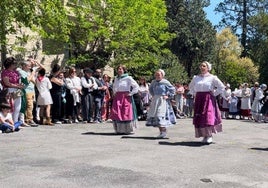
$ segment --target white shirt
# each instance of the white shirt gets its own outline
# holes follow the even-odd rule
[[[116,77],[113,84],[113,91],[114,93],[119,92],[130,92],[130,95],[132,95],[138,92],[139,86],[135,80],[130,76],[125,76],[127,77],[121,78]],[[131,93],[130,91],[131,89]]]
[[[81,80],[79,77],[76,76],[72,78],[66,78],[66,82],[67,86],[68,89],[73,90],[79,89],[80,90],[82,89]]]
[[[84,88],[88,88],[89,93],[90,92],[94,90],[95,88],[96,90],[98,86],[96,82],[94,77],[90,77],[88,80],[88,82],[85,77],[82,77],[81,79],[81,83]]]
[[[221,95],[224,99],[228,101],[231,97],[231,92],[232,94],[231,89],[225,89]]]
[[[79,91],[77,91],[82,89],[81,79],[79,77],[75,76],[71,78],[69,77],[70,78],[66,78],[66,84],[68,89],[70,89],[70,92],[73,96],[74,101],[74,105],[76,105],[77,101],[79,104],[80,100],[80,98]]]
[[[0,113],[0,117],[1,117],[3,121],[10,120],[12,120],[12,114],[11,113],[7,113],[7,114],[5,117],[4,115],[1,111]]]
[[[216,96],[220,94],[225,90],[225,86],[224,85],[218,78],[218,77],[209,73],[206,73],[208,74],[194,76],[190,84],[189,85],[190,93],[194,95],[198,92],[211,92]]]

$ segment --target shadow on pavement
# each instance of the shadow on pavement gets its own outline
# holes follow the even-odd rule
[[[165,145],[176,146],[181,146],[196,147],[200,147],[208,145],[210,145],[205,143],[192,141],[188,142],[165,142],[163,141],[158,143],[161,145]]]
[[[142,136],[138,137],[130,136],[123,136],[120,138],[125,139],[137,139],[152,140],[157,140],[170,139],[168,138],[164,138],[150,137],[146,137]]]
[[[252,150],[257,150],[264,151],[268,151],[268,148],[249,148]]]
[[[83,135],[96,135],[109,136],[118,136],[120,135],[112,132],[106,133],[102,133],[90,132],[86,132],[84,133],[80,133]]]

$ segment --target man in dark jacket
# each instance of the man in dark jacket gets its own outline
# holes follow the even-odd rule
[[[102,73],[100,69],[96,69],[94,75],[95,81],[97,85],[98,86],[94,89],[92,94],[93,96],[95,110],[94,111],[94,123],[101,123],[102,121],[101,111],[105,94],[105,92],[107,88],[104,84],[104,82],[101,75]]]

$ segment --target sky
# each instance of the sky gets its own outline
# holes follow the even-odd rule
[[[218,4],[223,0],[210,0],[210,5],[211,6],[204,8],[204,10],[207,14],[207,18],[211,21],[213,25],[217,25],[221,19],[221,14],[214,12],[214,10],[217,4]]]

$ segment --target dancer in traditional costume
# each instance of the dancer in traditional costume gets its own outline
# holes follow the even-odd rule
[[[137,120],[137,118],[135,114],[135,106],[133,98],[133,94],[138,93],[139,86],[137,82],[130,76],[126,73],[127,71],[126,67],[123,65],[119,65],[117,68],[117,74],[118,74],[115,79],[113,85],[113,94],[114,94],[111,112],[111,118],[113,122],[114,129],[117,134],[131,134],[137,126],[136,124]]]
[[[155,78],[150,85],[149,89],[150,95],[151,93],[152,98],[148,112],[146,124],[146,126],[151,126],[158,127],[160,132],[158,138],[165,138],[167,135],[167,127],[176,124],[176,116],[173,110],[171,103],[171,98],[172,100],[175,94],[175,87],[166,79],[164,79],[165,73],[162,69],[160,69],[155,72]]]
[[[211,64],[205,61],[200,64],[200,68],[201,74],[194,76],[189,86],[190,88],[190,92],[195,96],[194,113],[193,123],[195,127],[195,137],[200,138],[198,137],[203,137],[202,142],[210,144],[213,140],[212,137],[212,133],[222,132],[222,123],[221,114],[215,96],[222,94],[225,88],[224,84],[219,80],[217,76],[210,74],[211,67],[212,69]]]

